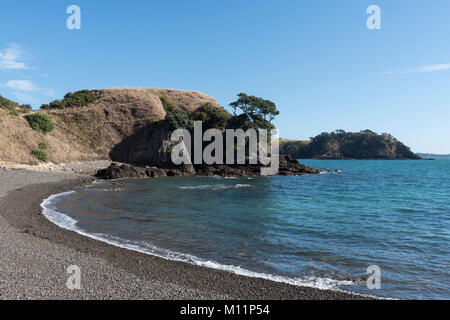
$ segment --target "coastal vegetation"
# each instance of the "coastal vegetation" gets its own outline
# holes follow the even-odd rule
[[[251,128],[257,130],[262,129],[266,129],[270,130],[275,128],[272,122],[279,113],[275,105],[272,101],[257,97],[248,95],[244,93],[239,93],[237,101],[230,103],[230,105],[233,109],[233,115],[228,112],[223,108],[219,108],[210,104],[204,104],[189,116],[184,110],[176,107],[167,100],[164,96],[160,98],[166,114],[165,119],[168,125],[169,129],[174,130],[181,128],[189,130],[193,130],[193,121],[201,121],[203,126],[203,130],[216,129],[223,131],[226,129],[240,129],[247,130]]]
[[[166,113],[165,119],[168,125],[168,128],[173,131],[182,128],[189,130],[193,130],[193,121],[189,119],[187,113],[183,110],[176,107],[168,101],[166,97],[161,97],[161,102]]]
[[[80,90],[82,91],[77,91],[73,93],[71,92],[67,93],[62,100],[55,100],[47,104],[43,104],[40,108],[44,110],[57,109],[63,109],[70,108],[83,107],[95,102],[99,99],[99,94],[97,91],[87,90]]]
[[[234,116],[229,121],[228,128],[235,129],[242,128],[240,129],[246,130],[251,128],[256,129],[265,129],[269,130],[275,128],[272,122],[279,113],[276,106],[272,101],[254,96],[249,96],[244,93],[239,93],[237,101],[231,103],[230,105],[233,109]],[[242,114],[237,114],[238,110],[240,110]]]
[[[32,155],[40,161],[44,162],[48,162],[48,156],[46,152],[45,151],[36,149],[31,152]]]
[[[44,150],[43,151],[48,149],[48,146],[46,142],[44,141],[43,141],[39,143],[38,147],[40,150]]]
[[[197,121],[202,121],[204,129],[210,129],[214,128],[222,131],[226,128],[229,121],[232,117],[225,109],[218,108],[209,104],[205,104],[195,111],[192,116],[192,120]]]
[[[54,130],[54,127],[47,115],[39,113],[34,113],[36,114],[26,115],[25,118],[29,124],[32,129],[40,132],[44,134],[46,134]]]
[[[48,162],[48,156],[45,150],[49,149],[48,148],[48,146],[46,142],[45,141],[41,141],[38,145],[38,149],[31,151],[31,155],[32,155],[37,159],[40,161],[44,162]]]

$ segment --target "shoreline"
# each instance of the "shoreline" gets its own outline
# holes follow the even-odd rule
[[[42,248],[41,241],[57,250],[58,261],[49,261],[59,272],[56,282],[46,297],[52,299],[66,298],[71,299],[197,299],[299,300],[310,299],[332,299],[336,300],[351,299],[371,299],[364,296],[338,291],[296,286],[270,280],[239,275],[230,272],[199,266],[185,262],[170,260],[116,246],[61,228],[42,215],[41,203],[50,196],[71,190],[75,187],[85,185],[96,179],[88,176],[76,176],[68,180],[39,184],[30,184],[9,192],[6,196],[0,198],[1,216],[20,236],[13,240],[10,246],[23,245],[21,237],[26,237],[28,242],[33,242],[37,249],[36,258],[39,265],[39,254],[50,254]],[[79,265],[82,275],[82,289],[73,291],[66,288],[65,284],[69,275],[64,272],[69,265]],[[14,298],[2,292],[8,283],[8,278],[0,283],[0,298]],[[37,277],[31,277],[35,284],[44,280]],[[25,299],[40,298],[33,295],[25,295]],[[96,292],[95,288],[111,288],[115,289],[100,290]],[[79,257],[73,260],[73,255]],[[107,274],[101,274],[102,269]],[[86,271],[90,274],[85,276]],[[133,278],[133,283],[129,283]]]

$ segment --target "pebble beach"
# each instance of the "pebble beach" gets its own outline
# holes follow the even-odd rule
[[[69,191],[75,186],[88,184],[94,180],[90,174],[106,164],[94,162],[34,170],[20,168],[0,167],[0,299],[51,299],[101,299],[114,300],[119,299],[158,300],[177,299],[220,300],[231,299],[270,300],[331,299],[335,300],[348,299],[361,299],[365,297],[342,292],[295,286],[263,279],[246,277],[218,270],[196,266],[187,263],[167,260],[157,257],[113,246],[58,227],[46,219],[42,214],[41,202],[53,194]],[[66,285],[69,275],[66,270],[73,265],[79,266],[81,273],[81,289],[71,291]]]

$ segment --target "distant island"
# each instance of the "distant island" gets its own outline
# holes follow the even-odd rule
[[[443,158],[450,158],[450,154],[442,154],[424,153],[417,153],[417,155],[421,157],[426,159]]]
[[[330,133],[324,132],[308,140],[280,140],[280,153],[298,159],[353,159],[396,160],[404,160],[408,159],[419,160],[423,157],[414,153],[404,144],[391,135],[387,133],[378,134],[370,130],[365,130],[358,132],[346,132],[343,130],[337,130]]]

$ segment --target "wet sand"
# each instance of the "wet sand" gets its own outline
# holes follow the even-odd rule
[[[168,260],[113,246],[58,227],[44,217],[40,205],[44,199],[53,194],[71,190],[75,186],[90,183],[94,179],[87,175],[43,172],[38,173],[24,170],[0,169],[0,299],[210,299],[291,300],[314,299],[366,299],[361,296],[335,291],[295,286],[262,279],[246,277],[223,271],[195,266],[187,263]],[[70,265],[77,265],[81,271],[81,290],[69,290],[65,285],[70,275],[66,272]]]

